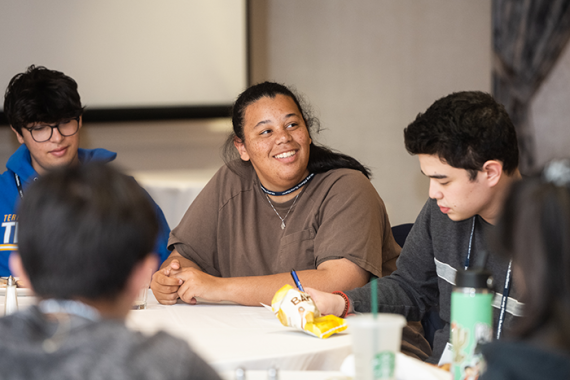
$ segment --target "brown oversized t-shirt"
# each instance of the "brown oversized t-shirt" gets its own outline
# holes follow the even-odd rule
[[[372,274],[380,277],[393,272],[400,248],[394,240],[384,203],[368,179],[359,171],[348,169],[337,169],[316,175],[303,189],[285,221],[286,228],[281,230],[281,222],[261,189],[258,177],[249,163],[235,165],[234,172],[225,166],[220,169],[193,202],[179,224],[170,234],[169,249],[175,248],[180,254],[196,263],[208,274],[224,277],[254,276],[314,269],[327,260],[346,258]],[[283,219],[293,203],[293,199],[283,203],[272,203]]]

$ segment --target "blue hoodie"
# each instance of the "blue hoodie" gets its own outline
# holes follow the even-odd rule
[[[16,208],[20,199],[15,179],[15,174],[18,174],[22,183],[22,187],[24,192],[29,183],[37,179],[38,174],[32,166],[30,153],[27,147],[23,143],[9,159],[6,165],[7,169],[0,177],[0,276],[9,276],[11,273],[8,266],[8,259],[11,252],[17,250],[17,219]],[[169,227],[162,211],[158,205],[152,201],[155,205],[160,227],[159,234],[156,242],[155,251],[160,257],[161,264],[168,257],[170,253],[167,248],[167,243],[170,231]],[[86,163],[92,161],[110,162],[116,158],[117,154],[104,149],[80,149],[78,151],[78,158],[81,163]]]

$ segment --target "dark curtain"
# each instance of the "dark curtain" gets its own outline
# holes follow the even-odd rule
[[[521,155],[520,166],[523,172],[533,169],[535,162],[533,136],[528,119],[528,111],[532,98],[553,67],[570,38],[570,0],[493,0],[492,10],[494,58],[493,67],[493,90],[495,98],[506,107],[517,130]]]

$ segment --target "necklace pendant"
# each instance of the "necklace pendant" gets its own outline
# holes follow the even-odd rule
[[[282,221],[281,226],[282,231],[284,228],[285,230],[285,225],[284,221]]]

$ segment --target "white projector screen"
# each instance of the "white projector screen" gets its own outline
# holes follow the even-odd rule
[[[106,0],[88,1],[66,0],[3,0],[0,12],[0,49],[2,60],[0,67],[0,89],[4,91],[10,79],[33,64],[64,72],[78,82],[80,94],[88,112],[101,111],[120,116],[122,111],[129,110],[135,119],[138,113],[149,114],[149,110],[159,111],[168,119],[169,110],[175,113],[188,108],[227,109],[247,84],[246,0]]]

